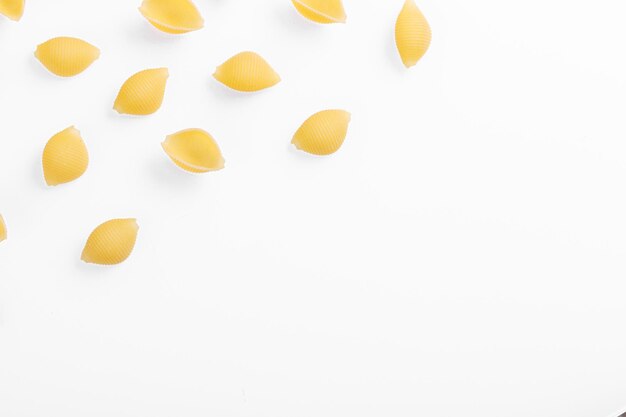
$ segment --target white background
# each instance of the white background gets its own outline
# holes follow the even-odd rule
[[[616,0],[579,1],[421,0],[419,5],[433,26],[433,45],[423,60],[408,72],[401,64],[393,42],[394,22],[404,0],[346,0],[347,25],[318,26],[300,17],[287,0],[196,0],[207,26],[199,32],[173,38],[151,28],[136,10],[140,1],[30,0],[22,22],[0,19],[0,210],[9,226],[9,240],[0,244],[0,417],[168,416],[333,417],[354,416],[601,417],[626,404],[626,194],[626,69],[624,3]],[[44,185],[39,159],[48,137],[73,124],[81,131],[91,155],[90,168],[78,181],[51,189]],[[190,127],[201,127],[215,135],[227,161],[225,170],[196,177],[174,167],[159,146],[165,135]],[[136,217],[141,227],[136,249],[126,263],[109,269],[80,263],[82,246],[95,225],[114,217]],[[326,108],[345,108],[353,113],[348,139],[338,154],[321,159],[293,150],[290,136],[310,114]],[[259,51],[282,76],[282,84],[258,94],[244,95],[229,91],[210,77],[217,65],[241,50]],[[171,69],[164,104],[156,114],[144,118],[122,117],[110,108],[125,78],[142,69],[162,66]],[[59,35],[79,36],[101,48],[102,56],[85,73],[67,80],[50,75],[32,56],[37,44]]]

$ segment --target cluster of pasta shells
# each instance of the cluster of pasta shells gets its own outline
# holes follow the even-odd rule
[[[72,126],[53,135],[46,143],[42,156],[43,177],[47,185],[54,186],[71,182],[81,177],[87,170],[89,163],[89,153],[78,129]],[[168,135],[161,144],[166,155],[176,166],[189,173],[200,174],[223,169],[226,163],[215,139],[207,131],[197,128],[190,128]],[[307,118],[295,132],[291,142],[297,149],[316,156],[326,156],[338,151],[346,139],[352,115],[344,109],[321,110]],[[131,254],[136,243],[139,227],[135,218],[107,220],[93,230],[85,243],[81,258],[84,262],[102,265],[116,265],[126,260]],[[166,67],[141,70],[129,77],[120,88],[113,105],[114,110],[121,114],[144,116],[157,112],[163,103],[169,72]],[[244,51],[233,56],[217,67],[213,75],[217,81],[234,90],[249,93],[267,89],[280,83],[281,77],[263,57],[253,51]],[[71,77],[82,73],[100,57],[100,50],[88,42],[74,37],[55,37],[37,46],[35,56],[48,71],[60,77]],[[165,33],[178,35],[198,30],[204,27],[203,17],[191,0],[144,0],[138,10],[152,26]],[[413,0],[406,0],[395,23],[395,41],[402,63],[408,68],[414,66],[429,49],[432,36],[428,22]],[[297,12],[310,21],[321,24],[345,23],[347,18],[341,0],[290,0]],[[0,0],[0,14],[17,21],[23,16],[25,0]],[[0,214],[0,242],[7,239],[7,229],[4,219]]]

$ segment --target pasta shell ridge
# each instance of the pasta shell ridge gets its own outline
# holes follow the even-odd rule
[[[19,21],[23,15],[24,10],[25,2],[24,0],[0,0],[0,13],[10,19],[15,21]]]
[[[80,132],[72,126],[51,137],[44,148],[42,159],[42,164],[45,182],[50,186],[55,186],[61,184],[70,182],[82,176],[88,167],[89,159],[88,152],[84,142],[81,137]]]
[[[337,151],[342,145],[346,137],[348,128],[351,118],[350,112],[342,110],[327,110],[316,113],[307,119],[296,132],[292,140],[297,149],[316,155],[329,155]]]
[[[340,23],[346,23],[346,15],[341,0],[292,0],[293,4],[299,13],[306,18],[317,23],[325,24]]]
[[[133,251],[136,241],[139,226],[134,218],[128,218],[126,219],[116,219],[110,220],[102,224],[95,228],[88,238],[82,253],[81,258],[84,262],[102,265],[114,265],[119,264],[126,260]]]
[[[69,77],[77,75],[87,69],[100,55],[100,50],[96,47],[85,41],[77,38],[67,37],[58,37],[49,40],[39,45],[35,52],[36,58],[51,72],[56,75],[63,77]]]
[[[166,137],[166,140],[161,144],[165,152],[176,165],[189,172],[196,173],[203,173],[223,169],[225,162],[218,145],[212,136],[202,129],[193,128],[180,131]]]
[[[1,214],[0,216],[0,242],[1,242],[7,239],[7,231],[6,224]]]
[[[163,101],[167,80],[169,76],[169,72],[167,68],[146,69],[133,75],[124,82],[116,98],[114,105],[114,109],[121,114],[142,115],[146,115],[154,113],[161,107]]]
[[[406,0],[404,5],[397,19],[395,30],[396,45],[404,65],[409,68],[415,65],[423,56],[427,51],[431,43],[432,35],[430,26],[426,19],[413,0]]]
[[[264,58],[254,52],[246,51],[238,54],[230,58],[217,68],[214,74],[214,78],[223,84],[235,90],[245,92],[252,92],[262,90],[273,86],[282,81],[280,77]]]
[[[201,29],[204,25],[204,21],[195,5],[189,0],[144,0],[139,10],[144,17],[155,27],[164,32],[172,34],[181,34]]]

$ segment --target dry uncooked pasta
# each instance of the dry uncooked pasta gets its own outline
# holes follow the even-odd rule
[[[204,24],[203,19],[196,7],[190,0],[144,0],[139,10],[144,17],[156,28],[164,32],[172,34],[180,34],[201,29]]]
[[[51,72],[59,76],[66,77],[70,77],[79,74],[89,67],[100,55],[99,49],[87,42],[77,38],[67,37],[58,37],[49,40],[39,45],[35,52],[36,58]]]
[[[125,81],[120,90],[116,98],[114,105],[114,109],[121,114],[142,115],[147,115],[156,112],[161,106],[164,96],[166,84],[169,75],[168,68],[158,68],[156,69],[149,69],[138,72]]]
[[[1,242],[7,239],[7,230],[5,222],[1,214],[0,216],[0,242]]]
[[[220,150],[216,142],[210,134],[201,129],[194,128],[177,132],[166,137],[166,139],[162,144],[163,149],[173,162],[181,168],[189,172],[196,173],[203,173],[223,169],[225,163]]]
[[[88,166],[89,160],[88,152],[79,132],[76,128],[72,126],[54,135],[47,143],[43,151],[42,162],[44,177],[47,184],[53,186],[73,181],[83,175]]]
[[[349,123],[351,119],[351,114],[343,110],[326,110],[317,113],[308,118],[297,131],[292,139],[292,143],[299,149],[308,153],[319,155],[328,155],[337,151],[342,145],[346,137]]]
[[[323,24],[342,23],[346,23],[346,15],[341,0],[292,0],[293,4],[301,15],[312,21]]]
[[[90,235],[85,245],[81,258],[84,262],[102,265],[116,265],[126,260],[130,255],[134,248],[139,227],[135,219],[116,219],[110,220],[98,226]]]
[[[281,81],[280,77],[274,70],[261,56],[256,53],[247,51],[238,54],[232,57],[218,67],[213,75],[216,79],[225,85],[235,90],[246,92],[253,92],[268,88],[275,85]]]
[[[22,16],[24,11],[25,1],[23,0],[0,0],[0,14],[4,15],[10,19],[16,21],[20,20]]]
[[[406,1],[397,19],[395,31],[396,45],[404,65],[408,68],[413,66],[419,61],[429,48],[432,36],[430,27],[426,19],[413,0],[406,0]]]

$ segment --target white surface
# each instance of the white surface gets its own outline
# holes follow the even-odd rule
[[[393,43],[393,25],[403,0],[346,0],[347,26],[316,26],[297,15],[288,0],[196,0],[206,22],[205,30],[175,38],[154,31],[137,12],[139,1],[29,0],[24,18],[19,24],[0,18],[0,209],[9,227],[9,241],[0,244],[0,415],[4,417],[281,416],[578,417],[603,416],[626,403],[625,261],[626,243],[626,70],[624,4],[617,1],[420,0],[419,4],[433,26],[434,40],[429,54],[410,72],[403,69]],[[204,127],[217,138],[228,163],[224,171],[193,177],[175,168],[158,145],[165,135],[187,127]],[[88,172],[77,182],[49,189],[44,186],[39,159],[47,138],[73,123],[80,129],[92,155]],[[125,264],[112,268],[91,267],[78,261],[87,234],[102,221],[119,216],[137,216],[141,229],[135,252]],[[320,160],[295,151],[288,145],[294,131],[312,112],[331,107],[346,108],[354,114],[348,138],[340,153]],[[241,95],[229,92],[210,77],[216,65],[245,48],[260,52],[282,75],[283,83],[261,94]],[[120,84],[135,71],[168,65],[171,74],[162,110],[146,118],[121,117],[110,109]],[[32,55],[37,44],[57,35],[79,36],[102,48],[101,59],[77,78],[60,79],[46,72]]]

